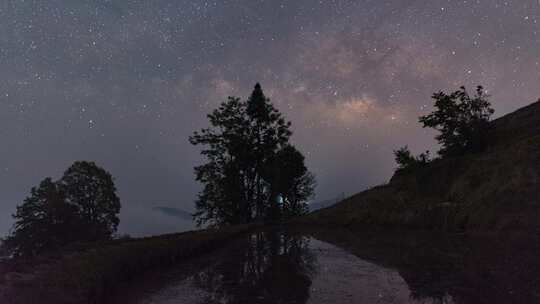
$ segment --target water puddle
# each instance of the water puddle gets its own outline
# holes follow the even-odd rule
[[[233,241],[223,249],[178,265],[171,269],[150,274],[113,299],[114,302],[145,304],[212,303],[376,303],[539,303],[540,295],[537,291],[536,271],[538,257],[533,257],[535,263],[524,264],[531,269],[512,276],[505,267],[516,268],[518,264],[506,265],[484,253],[459,242],[447,242],[441,245],[434,241],[414,237],[410,239],[390,239],[380,236],[368,238],[348,238],[342,234],[291,232],[279,230],[257,232]],[[479,263],[474,259],[480,257]]]

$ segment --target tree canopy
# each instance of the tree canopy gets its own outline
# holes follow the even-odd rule
[[[289,143],[291,122],[287,122],[264,94],[260,85],[257,83],[251,95],[245,102],[236,97],[230,97],[208,116],[211,127],[193,133],[189,141],[194,145],[203,145],[202,154],[208,162],[195,168],[196,179],[205,186],[198,196],[195,216],[198,225],[206,223],[213,225],[221,225],[247,223],[258,220],[278,220],[288,215],[305,213],[307,199],[313,194],[314,180],[313,176],[306,168],[303,155]]]
[[[460,89],[449,94],[440,91],[433,94],[432,97],[435,101],[435,110],[429,114],[419,117],[419,121],[424,128],[428,127],[436,130],[440,133],[434,138],[441,144],[441,148],[438,152],[440,157],[447,157],[458,156],[467,153],[471,153],[478,152],[484,149],[488,140],[487,135],[490,119],[494,111],[488,101],[488,96],[482,86],[477,86],[476,91],[474,96],[470,96],[465,87],[461,86]],[[428,151],[417,156],[413,156],[407,146],[394,151],[395,160],[398,165],[397,170],[408,169],[424,165],[432,161]]]
[[[477,86],[475,96],[470,96],[465,87],[461,86],[459,90],[448,94],[441,92],[434,93],[432,97],[435,101],[435,106],[436,110],[429,114],[419,118],[420,123],[425,127],[433,128],[441,133],[435,137],[442,146],[438,153],[442,156],[454,156],[469,152],[476,152],[481,150],[485,147],[486,141],[486,134],[489,124],[490,118],[494,111],[487,99],[488,97],[482,86]]]
[[[82,239],[94,241],[97,240],[108,239],[117,229],[119,222],[118,215],[121,207],[120,200],[116,193],[116,189],[113,178],[109,172],[98,166],[93,162],[81,161],[77,161],[66,170],[59,182],[65,194],[65,199],[68,204],[76,205],[78,212],[78,216],[81,222],[79,233]]]
[[[92,241],[109,239],[116,230],[119,222],[120,201],[117,195],[112,177],[109,173],[92,162],[75,162],[64,174],[60,181],[54,181],[50,178],[45,178],[38,186],[31,189],[30,194],[21,205],[17,206],[16,212],[13,216],[15,220],[11,233],[7,238],[4,245],[16,255],[34,255],[44,251],[55,249],[72,242],[79,241]]]
[[[75,240],[76,236],[74,229],[77,225],[77,213],[76,206],[65,203],[63,190],[59,185],[50,178],[45,178],[38,186],[31,189],[30,194],[19,207],[17,206],[16,212],[13,216],[16,221],[13,227],[13,233],[6,240],[6,245],[14,250],[17,255],[31,255],[63,245]]]

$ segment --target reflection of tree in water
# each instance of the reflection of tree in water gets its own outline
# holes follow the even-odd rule
[[[254,234],[244,239],[238,244],[237,249],[223,260],[207,270],[195,276],[194,281],[197,286],[209,292],[209,297],[202,302],[208,303],[305,303],[309,297],[309,289],[311,285],[311,277],[315,272],[316,258],[309,248],[309,239],[301,236],[291,235],[277,231],[268,231]]]

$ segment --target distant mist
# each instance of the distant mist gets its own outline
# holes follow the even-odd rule
[[[197,229],[194,223],[187,215],[190,213],[183,210],[169,207],[152,207],[141,204],[126,204],[119,215],[121,220],[118,233],[123,234],[128,234],[134,237],[138,237],[186,231]]]
[[[178,208],[163,206],[153,207],[153,211],[157,211],[169,216],[170,216],[183,220],[192,222],[191,221],[193,220],[193,216],[192,213],[186,211]]]

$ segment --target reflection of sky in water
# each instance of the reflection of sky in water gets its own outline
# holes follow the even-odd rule
[[[223,267],[223,261],[219,261],[200,272],[178,282],[171,283],[166,287],[149,294],[139,303],[171,304],[175,303],[240,303],[246,299],[238,297],[237,292],[249,294],[250,303],[325,303],[450,303],[454,303],[450,295],[440,299],[413,299],[410,289],[405,281],[396,270],[385,268],[363,260],[339,248],[327,243],[313,239],[302,238],[306,241],[308,251],[307,256],[312,255],[315,267],[313,272],[309,272],[310,283],[307,301],[299,300],[303,297],[291,296],[287,298],[282,298],[284,291],[275,288],[283,288],[284,284],[276,281],[291,280],[285,284],[295,284],[291,277],[297,276],[294,264],[287,268],[281,268],[282,273],[274,277],[270,287],[266,286],[271,293],[259,292],[247,289],[235,290],[235,284],[243,284],[240,282],[227,282],[227,274],[216,275],[215,270]],[[290,256],[289,259],[305,262],[311,258]],[[283,246],[276,250],[279,256],[284,256],[286,251]],[[205,282],[211,282],[206,286],[201,286],[200,281],[201,276],[205,278]],[[280,242],[285,243],[288,241],[280,235]],[[252,236],[249,242],[256,246],[253,239],[257,236]],[[220,255],[226,259],[232,259],[232,256]],[[263,260],[267,262],[272,258],[268,258]],[[273,265],[269,265],[266,269],[270,269]],[[302,289],[296,291],[302,294]],[[260,279],[264,280],[263,273]],[[267,298],[274,296],[278,298]]]
[[[332,245],[318,240],[312,240],[311,247],[317,254],[317,259],[319,266],[318,274],[313,279],[311,289],[311,296],[307,303],[450,303],[454,303],[450,296],[442,301],[425,299],[416,301],[411,298],[411,292],[407,284],[396,270],[385,268],[363,260]]]

